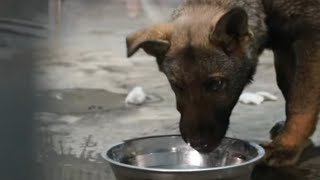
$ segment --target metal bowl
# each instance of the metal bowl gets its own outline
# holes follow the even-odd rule
[[[117,180],[248,180],[255,165],[265,154],[263,148],[256,144],[236,139],[228,138],[224,138],[220,146],[212,152],[208,154],[201,154],[186,144],[179,135],[171,135],[167,136],[146,137],[137,139],[128,140],[122,143],[112,146],[107,152],[102,154],[103,158],[109,162],[112,168]]]

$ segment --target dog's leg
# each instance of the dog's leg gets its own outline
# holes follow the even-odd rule
[[[295,68],[295,57],[293,48],[288,47],[288,48],[279,49],[275,49],[274,52],[274,61],[276,73],[277,81],[277,83],[284,96],[285,100],[287,100],[290,89],[290,84],[292,81],[294,76],[293,76]]]
[[[276,73],[278,87],[280,88],[285,99],[287,100],[287,96],[289,89],[290,85],[289,85],[292,80],[295,67],[294,66],[294,61],[295,61],[293,48],[285,47],[281,49],[276,49],[273,51],[274,55],[274,62]],[[270,138],[273,140],[279,135],[283,128],[285,124],[284,120],[278,122],[274,125],[270,131]]]
[[[292,60],[293,64],[281,63],[276,64],[277,73],[279,86],[283,93],[286,100],[286,111],[287,119],[284,126],[279,135],[274,138],[273,142],[265,146],[267,153],[265,157],[265,161],[268,165],[275,166],[286,166],[295,164],[298,160],[302,152],[308,143],[308,138],[312,135],[315,130],[317,118],[319,112],[320,92],[320,46],[316,47],[316,44],[310,44],[311,40],[307,41],[300,41],[295,43],[292,48],[294,56]],[[280,54],[276,54],[279,58],[281,57]],[[276,59],[276,61],[281,61],[280,59]],[[291,69],[292,64],[294,67]],[[289,55],[288,57],[293,57]],[[283,59],[282,61],[287,61]]]

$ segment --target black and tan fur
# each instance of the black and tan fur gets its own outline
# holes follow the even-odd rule
[[[286,122],[280,133],[274,138],[272,143],[265,145],[267,152],[265,159],[266,163],[273,166],[285,166],[295,164],[304,148],[307,140],[314,132],[319,112],[320,96],[320,1],[315,0],[186,0],[174,13],[171,21],[146,28],[132,34],[127,37],[128,56],[132,56],[140,47],[156,58],[159,68],[167,77],[176,96],[177,108],[181,115],[180,130],[185,141],[190,143],[195,149],[205,152],[211,151],[218,145],[225,134],[229,124],[229,117],[244,87],[253,79],[259,56],[264,49],[268,48],[274,52],[275,66],[277,77],[277,82],[286,100]]]

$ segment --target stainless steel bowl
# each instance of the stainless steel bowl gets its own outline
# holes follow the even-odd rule
[[[249,180],[255,163],[263,157],[265,153],[262,147],[256,144],[236,139],[224,138],[220,146],[215,150],[208,154],[201,154],[189,146],[182,140],[181,136],[175,135],[165,136],[147,137],[129,140],[113,146],[101,155],[110,163],[117,180]]]

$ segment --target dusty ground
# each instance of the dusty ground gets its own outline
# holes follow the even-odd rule
[[[109,146],[125,139],[150,135],[158,135],[178,133],[178,123],[179,115],[175,109],[175,99],[164,76],[157,69],[155,61],[141,52],[132,59],[125,58],[125,49],[124,38],[130,32],[147,25],[170,18],[169,13],[175,5],[174,1],[168,4],[155,5],[152,1],[142,1],[143,8],[136,18],[129,18],[124,2],[96,0],[92,1],[78,0],[65,0],[63,6],[62,23],[58,32],[52,34],[49,43],[37,49],[34,55],[40,58],[36,63],[34,76],[38,82],[36,98],[38,103],[35,117],[37,124],[39,159],[39,169],[43,170],[43,179],[74,179],[81,180],[98,179],[114,180],[109,166],[100,158],[100,154]],[[254,83],[248,87],[245,91],[267,91],[278,96],[279,100],[275,102],[267,102],[259,106],[237,105],[231,117],[232,121],[227,136],[260,142],[269,140],[268,130],[278,121],[285,119],[284,112],[284,101],[276,85],[271,52],[265,52],[260,61]],[[316,148],[312,148],[305,156],[304,160],[299,167],[278,170],[261,168],[255,171],[253,176],[256,180],[289,178],[294,179],[320,179],[320,151]],[[141,106],[125,106],[124,101],[127,92],[137,85],[143,86],[149,97],[146,103]],[[320,144],[320,130],[313,137],[314,144]]]

